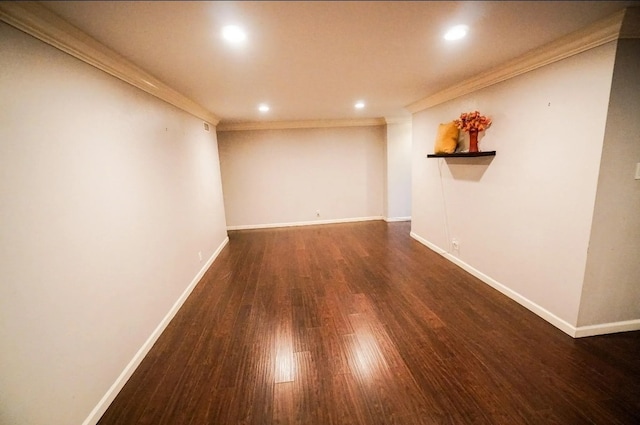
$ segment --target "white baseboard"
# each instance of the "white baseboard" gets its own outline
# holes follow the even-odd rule
[[[632,320],[600,324],[594,325],[580,326],[576,328],[575,337],[577,338],[622,332],[623,332],[640,330],[640,319],[636,320]]]
[[[370,217],[360,217],[339,219],[296,222],[263,224],[247,225],[243,225],[227,226],[227,230],[244,230],[255,229],[274,228],[285,227],[304,226],[326,224],[331,224],[366,221],[383,220],[383,216],[372,216]]]
[[[103,397],[85,420],[82,425],[96,425],[109,406],[148,353],[154,344],[182,306],[197,284],[229,241],[228,236],[220,245],[193,279],[166,315],[135,355]]]
[[[384,220],[386,222],[398,222],[411,221],[411,216],[407,216],[409,217],[385,217]]]
[[[488,276],[452,255],[443,249],[426,240],[413,232],[410,232],[411,237],[444,257],[487,284],[523,306],[572,337],[578,337],[577,332],[577,328],[544,308]]]
[[[433,251],[441,255],[445,256],[446,252],[445,250],[440,248],[436,245],[423,238],[412,231],[411,233],[410,231],[410,236],[414,239],[426,246]]]

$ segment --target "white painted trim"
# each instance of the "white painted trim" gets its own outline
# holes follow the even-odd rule
[[[367,221],[383,220],[383,216],[373,216],[369,217],[361,217],[338,219],[297,222],[279,223],[261,224],[243,225],[227,226],[227,230],[244,230],[257,229],[274,228],[287,227],[302,226],[317,225],[330,224],[345,223]]]
[[[267,121],[253,122],[231,123],[220,123],[217,128],[218,132],[227,131],[240,131],[263,130],[297,129],[310,128],[325,128],[348,127],[380,126],[386,124],[385,118],[372,118],[368,119],[345,119],[323,120],[280,121]]]
[[[408,217],[385,217],[384,220],[386,222],[396,222],[411,221],[411,216],[406,216]]]
[[[385,117],[384,119],[387,125],[388,124],[409,124],[412,122],[412,118],[413,117],[410,116],[406,117]]]
[[[432,243],[411,231],[410,236],[430,249],[442,256],[500,292],[518,303],[567,334],[574,338],[579,338],[614,333],[640,330],[640,319],[584,326],[574,326],[537,304],[474,268],[438,246]]]
[[[410,235],[411,237],[427,247],[438,254],[445,256],[447,252],[443,249],[423,238],[411,230]]]
[[[4,2],[0,3],[0,20],[80,60],[191,114],[215,126],[220,121],[217,116],[202,106],[178,92],[135,65],[117,53],[80,30],[37,2]]]
[[[570,336],[576,337],[576,328],[572,325],[544,308],[488,276],[452,255],[445,250],[430,242],[411,231],[411,237],[434,251],[487,284],[531,311]]]
[[[229,241],[228,235],[204,265],[174,304],[156,328],[135,355],[106,393],[83,422],[83,425],[96,425],[102,416],[137,368],[184,303],[195,287],[218,256]]]
[[[575,337],[578,338],[598,335],[640,330],[640,318],[635,320],[632,320],[608,323],[594,325],[582,326],[577,327],[575,333]]]
[[[404,107],[411,112],[415,113],[456,98],[479,90],[544,66],[608,43],[619,38],[626,8],[615,14],[543,46],[467,80],[408,105]]]

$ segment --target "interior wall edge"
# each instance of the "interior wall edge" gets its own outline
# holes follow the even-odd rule
[[[631,8],[627,8],[622,26],[620,33],[620,39],[636,39],[640,38],[640,7],[633,7]]]
[[[175,316],[191,293],[229,241],[228,235],[218,247],[200,270],[151,334],[115,381],[81,425],[96,425],[102,416],[119,393],[171,321]]]

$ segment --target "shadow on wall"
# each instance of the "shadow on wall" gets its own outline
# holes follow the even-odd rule
[[[495,157],[492,156],[488,157],[454,158],[445,158],[445,161],[451,173],[452,177],[456,180],[476,181],[476,182],[481,180],[488,167]]]

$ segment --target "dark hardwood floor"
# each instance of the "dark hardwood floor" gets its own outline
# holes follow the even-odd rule
[[[236,424],[640,424],[640,331],[575,340],[409,237],[410,224],[379,222],[231,232],[229,243],[102,418],[99,425],[168,424],[175,425]]]

